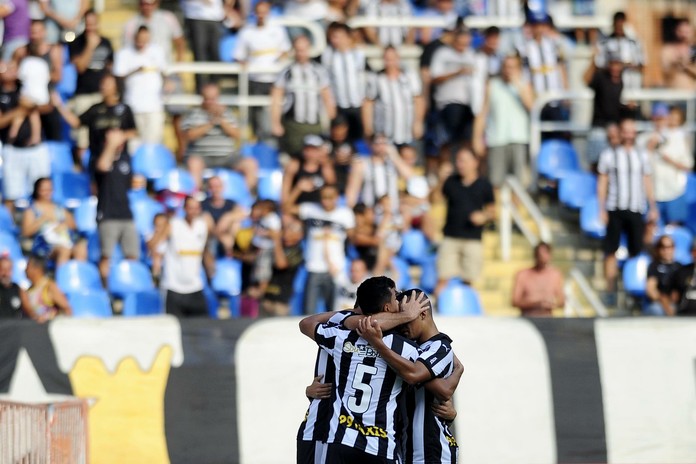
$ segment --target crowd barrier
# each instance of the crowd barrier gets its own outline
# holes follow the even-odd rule
[[[0,323],[0,392],[19,401],[41,402],[49,394],[71,395],[90,400],[89,419],[90,463],[202,463],[287,464],[295,462],[295,435],[308,403],[303,390],[311,381],[317,347],[298,331],[297,318],[264,320],[181,320],[165,317],[100,320],[58,319],[46,325],[9,321]],[[491,463],[531,462],[696,463],[696,320],[687,319],[561,319],[437,318],[438,327],[454,340],[453,348],[466,368],[454,399],[459,414],[454,425],[462,462]]]

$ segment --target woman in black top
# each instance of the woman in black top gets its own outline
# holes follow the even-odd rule
[[[336,179],[334,167],[323,139],[316,135],[309,135],[304,138],[304,146],[301,160],[291,159],[285,169],[281,194],[281,201],[285,209],[293,205],[308,202],[319,203],[319,190],[323,185],[335,183]]]
[[[671,237],[664,235],[659,238],[654,247],[653,260],[650,264],[647,271],[646,294],[646,300],[643,306],[643,314],[648,315],[663,315],[671,313],[667,289],[669,279],[673,272],[681,266],[674,259],[674,242]]]

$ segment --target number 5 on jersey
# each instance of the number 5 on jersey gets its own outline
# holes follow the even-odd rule
[[[357,392],[363,392],[359,401],[357,398],[357,394],[349,398],[347,406],[354,414],[363,414],[368,410],[373,392],[373,390],[369,383],[372,376],[379,371],[376,367],[363,364],[359,364],[356,369],[352,384],[352,388]]]

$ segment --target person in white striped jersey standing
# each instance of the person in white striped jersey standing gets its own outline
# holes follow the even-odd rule
[[[407,389],[403,406],[403,415],[402,452],[403,462],[410,464],[456,464],[458,456],[458,446],[449,426],[457,414],[448,398],[445,402],[423,385],[437,378],[446,378],[450,390],[446,395],[451,396],[457,386],[463,372],[463,368],[454,355],[451,347],[452,339],[439,331],[433,319],[431,302],[426,299],[428,304],[421,310],[416,319],[404,325],[402,331],[403,335],[419,344],[419,355],[414,363],[406,360],[387,347],[382,338],[383,334],[380,325],[370,317],[362,319],[359,324],[358,332],[403,379],[413,387]],[[425,294],[420,288],[402,292],[396,299],[403,302],[407,295],[414,294],[419,301]]]
[[[280,149],[295,158],[300,158],[303,146],[303,140],[306,135],[319,135],[322,131],[321,119],[323,111],[329,119],[335,118],[336,110],[330,88],[328,75],[325,69],[319,64],[311,61],[310,52],[311,44],[307,36],[298,36],[293,42],[295,61],[281,72],[271,90],[271,114],[272,134],[280,139]]]
[[[604,257],[604,271],[607,282],[607,303],[613,306],[616,286],[616,280],[618,271],[615,253],[619,247],[621,234],[626,233],[628,252],[631,257],[638,255],[643,248],[644,214],[648,205],[648,222],[655,221],[659,218],[653,191],[652,166],[646,151],[638,149],[635,145],[636,133],[636,122],[631,119],[623,119],[619,125],[621,142],[619,146],[605,149],[600,155],[598,167],[599,174],[597,188],[601,219],[607,226],[603,245]]]
[[[609,36],[599,42],[594,60],[596,67],[600,69],[606,69],[610,62],[610,57],[617,57],[622,64],[624,69],[622,75],[623,85],[625,89],[638,89],[642,87],[642,75],[645,63],[645,54],[642,45],[636,40],[626,35],[626,14],[622,11],[614,13],[613,22],[613,33]]]
[[[368,68],[366,58],[363,52],[355,46],[351,36],[352,32],[350,27],[342,23],[335,22],[330,24],[327,31],[329,44],[322,54],[321,63],[328,71],[333,95],[336,101],[337,112],[345,118],[349,127],[348,139],[353,142],[362,138],[363,130],[361,112],[365,91],[365,81]]]

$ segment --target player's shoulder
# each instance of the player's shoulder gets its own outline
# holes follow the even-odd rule
[[[384,335],[383,340],[386,345],[391,349],[396,352],[403,353],[411,351],[418,351],[419,349],[418,345],[413,341],[396,332],[389,332]]]

